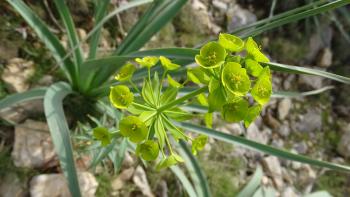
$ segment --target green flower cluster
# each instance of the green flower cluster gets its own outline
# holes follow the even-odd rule
[[[136,58],[135,62],[148,70],[148,78],[145,79],[141,90],[130,80],[136,70],[136,66],[130,62],[126,63],[119,71],[115,78],[120,82],[130,82],[134,89],[135,94],[125,85],[118,85],[111,87],[109,98],[112,105],[118,109],[125,110],[130,114],[124,118],[119,122],[119,130],[121,135],[127,138],[132,142],[137,143],[136,154],[146,161],[150,161],[159,159],[156,169],[162,169],[183,161],[183,159],[171,148],[168,132],[175,141],[183,140],[188,141],[192,141],[192,149],[194,153],[204,148],[207,141],[207,136],[201,135],[193,139],[185,134],[182,130],[174,125],[172,121],[182,121],[190,119],[194,116],[176,106],[172,106],[168,108],[163,107],[176,99],[179,89],[184,86],[171,77],[170,73],[181,67],[165,57],[161,56],[159,57],[152,57]],[[159,63],[162,64],[163,72],[160,79],[156,71],[152,77],[150,69]],[[94,137],[102,141],[103,146],[108,144],[108,134],[97,133]],[[163,90],[163,80],[167,79],[169,86]],[[101,128],[96,128],[95,130],[101,131]],[[161,157],[158,156],[160,151]]]
[[[263,105],[268,102],[272,93],[271,73],[268,66],[263,67],[260,63],[269,62],[269,59],[261,52],[259,47],[250,36],[245,42],[236,36],[228,34],[220,34],[218,42],[209,42],[200,49],[200,54],[195,57],[196,63],[200,66],[187,70],[188,78],[194,83],[208,86],[209,93],[206,98],[204,94],[197,97],[200,103],[208,106],[209,109],[208,114],[210,120],[210,114],[214,111],[220,111],[224,120],[231,122],[236,122],[243,121],[247,128],[253,120],[260,114]],[[251,104],[248,99],[248,92],[254,98],[255,102]]]
[[[159,160],[156,169],[161,169],[184,161],[173,149],[170,143],[171,139],[175,141],[183,140],[192,142],[192,150],[194,154],[203,149],[208,140],[208,136],[202,135],[192,138],[174,124],[174,122],[192,119],[194,115],[179,108],[187,101],[193,102],[192,98],[196,98],[200,104],[208,107],[208,112],[203,116],[207,127],[212,127],[212,112],[217,111],[221,112],[223,119],[229,122],[236,122],[243,121],[246,127],[259,115],[264,104],[268,102],[272,93],[271,73],[268,66],[263,67],[260,63],[269,61],[252,38],[248,38],[245,42],[235,36],[228,34],[220,34],[218,42],[209,42],[201,48],[200,53],[194,59],[199,66],[187,69],[187,79],[182,84],[171,77],[172,72],[181,67],[164,56],[156,57],[151,56],[135,59],[135,62],[128,62],[120,69],[115,78],[121,85],[111,86],[109,100],[115,108],[125,111],[127,115],[119,123],[119,134],[127,138],[132,142],[137,144],[136,154],[146,161]],[[108,145],[113,135],[105,128],[98,127],[94,129],[94,135],[96,139],[100,140],[102,145]],[[141,90],[131,80],[138,65],[148,71],[148,76],[144,79]],[[203,87],[177,99],[178,92],[188,82],[192,82]],[[151,68],[157,65],[161,65],[163,69],[161,78],[156,71],[151,73]],[[167,80],[168,87],[163,87],[163,80]],[[130,90],[126,83],[130,83],[134,90]],[[249,101],[249,92],[254,100]]]

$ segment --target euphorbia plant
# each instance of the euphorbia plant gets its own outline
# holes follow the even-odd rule
[[[148,70],[148,77],[145,77],[141,91],[131,80],[136,67],[132,62],[126,63],[119,71],[115,79],[122,83],[130,83],[134,90],[130,90],[125,84],[116,85],[111,87],[109,97],[111,103],[115,108],[125,111],[126,117],[120,121],[119,126],[120,134],[137,144],[136,154],[146,161],[157,160],[160,151],[161,158],[156,168],[160,169],[184,161],[172,148],[170,136],[176,141],[184,140],[192,143],[192,150],[194,154],[203,149],[207,141],[207,136],[201,135],[193,138],[175,125],[173,121],[184,121],[194,118],[194,115],[181,109],[184,106],[197,101],[201,104],[208,107],[208,112],[203,116],[207,126],[211,128],[213,111],[220,112],[223,119],[228,122],[238,122],[243,121],[246,128],[259,115],[262,108],[269,100],[272,93],[271,74],[268,66],[263,67],[257,62],[268,62],[269,60],[260,50],[258,46],[251,37],[244,41],[233,35],[220,33],[218,42],[210,42],[204,45],[195,59],[197,66],[187,69],[187,78],[182,84],[171,77],[172,71],[181,67],[164,56],[156,57],[150,56],[135,59],[135,64]],[[177,96],[179,91],[189,82],[199,85],[197,89],[181,97]],[[161,63],[162,73],[160,78],[158,73],[151,74],[151,68]],[[100,127],[94,136],[98,139]],[[249,92],[254,99],[249,99]],[[164,87],[166,79],[168,86]],[[102,143],[105,144],[104,137]]]

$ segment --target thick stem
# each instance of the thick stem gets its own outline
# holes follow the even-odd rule
[[[164,105],[157,109],[158,113],[159,113],[174,106],[183,102],[188,99],[196,96],[204,92],[208,89],[208,86],[203,86],[205,87],[202,87],[190,93],[185,95],[185,96],[179,98],[165,105]]]

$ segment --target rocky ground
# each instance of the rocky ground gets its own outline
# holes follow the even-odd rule
[[[318,77],[280,73],[274,72],[273,77],[274,90],[305,91],[316,89],[333,84],[334,89],[316,96],[297,98],[272,99],[259,118],[247,130],[239,124],[225,124],[216,117],[214,125],[217,130],[234,135],[244,136],[248,139],[319,159],[350,165],[350,110],[349,87]],[[0,133],[0,195],[5,196],[69,196],[68,191],[55,154],[43,113],[42,101],[26,103],[1,112]],[[326,190],[334,196],[350,196],[350,176],[346,174],[312,167],[312,166],[280,159],[238,146],[232,146],[210,138],[210,142],[199,155],[200,165],[205,169],[213,196],[234,196],[250,178],[257,165],[262,165],[264,172],[263,184],[274,187],[280,196],[301,196],[313,191]],[[324,21],[320,26],[305,21],[289,25],[263,34],[257,38],[273,61],[290,64],[310,67],[350,76],[350,57],[347,43],[332,22],[324,16],[320,16],[317,20]],[[22,92],[34,87],[45,86],[61,78],[61,74],[50,65],[55,65],[49,55],[30,28],[25,25],[18,15],[14,14],[5,3],[0,3],[0,9],[5,10],[0,19],[0,98],[15,92]],[[238,27],[268,16],[270,7],[269,3],[252,4],[252,1],[212,0],[190,0],[172,22],[166,25],[144,48],[180,46],[193,47],[220,32],[231,31]],[[98,168],[93,174],[87,167],[90,158],[78,157],[77,164],[82,192],[87,196],[177,196],[184,195],[179,183],[169,171],[155,172],[151,167],[145,168],[134,156],[127,154],[120,173],[115,175]],[[101,47],[101,52],[107,52],[120,42],[145,8],[141,7],[121,14],[118,18],[110,22],[106,27]],[[82,5],[72,5],[75,22],[80,26],[80,36],[84,37],[86,31],[90,28],[89,23],[83,16],[90,14],[84,1],[76,1]],[[41,4],[32,2],[35,10],[53,26],[53,31],[60,31],[59,27]],[[292,1],[287,5],[277,5],[276,13],[298,6],[299,1]],[[124,2],[115,0],[115,6]],[[64,44],[67,39],[63,36],[61,40]]]

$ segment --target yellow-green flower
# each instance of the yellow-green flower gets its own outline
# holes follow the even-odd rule
[[[148,56],[141,59],[142,58],[136,58],[135,61],[141,65],[143,67],[145,67],[150,68],[156,65],[159,59],[157,58],[159,57],[152,56]]]
[[[133,94],[127,86],[123,85],[118,85],[110,88],[110,93],[109,97],[110,101],[113,105],[115,107],[119,109],[124,109],[128,107],[133,101],[134,100],[134,96]]]
[[[219,36],[219,44],[225,48],[227,50],[233,52],[238,52],[242,51],[244,47],[244,43],[239,37],[229,34],[221,33]]]
[[[158,143],[152,140],[148,140],[143,143],[138,145],[136,149],[136,154],[142,157],[144,160],[149,161],[155,160],[158,156],[159,152],[159,148]]]
[[[127,63],[121,67],[119,71],[115,77],[115,79],[122,82],[127,81],[131,78],[133,74],[136,70],[136,67],[131,63],[129,62]]]
[[[129,137],[130,141],[135,142],[133,143],[138,143],[146,139],[147,138],[148,130],[145,124],[142,120],[135,116],[128,116],[120,121],[119,125],[120,133],[125,137]]]
[[[229,62],[224,65],[224,67],[222,71],[222,82],[225,87],[234,94],[239,96],[243,96],[249,91],[251,83],[249,77],[246,72],[246,69],[242,68],[240,64],[233,62]]]
[[[200,53],[200,54],[195,56],[196,63],[202,67],[207,69],[210,68],[215,68],[220,66],[224,63],[226,55],[226,51],[225,50],[221,45],[216,42],[209,42],[201,48]]]
[[[177,64],[171,62],[171,60],[163,56],[159,56],[161,57],[159,58],[163,67],[166,69],[164,70],[175,70],[179,68],[181,66]]]

